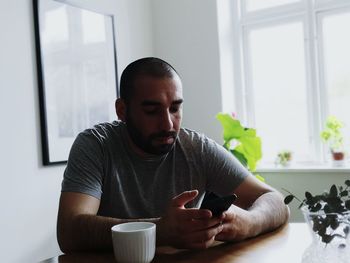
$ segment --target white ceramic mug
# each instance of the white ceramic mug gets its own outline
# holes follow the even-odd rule
[[[156,241],[156,224],[149,222],[130,222],[116,225],[111,228],[112,234],[113,246],[115,258],[117,262],[124,263],[147,263],[151,262],[154,257],[155,253]]]

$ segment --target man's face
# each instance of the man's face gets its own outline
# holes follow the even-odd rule
[[[172,148],[176,140],[180,128],[182,116],[182,85],[180,79],[176,76],[172,78],[158,78],[147,76],[142,76],[137,79],[134,84],[134,91],[126,110],[126,122],[129,135],[135,146],[143,153],[155,154],[158,155],[168,153]]]

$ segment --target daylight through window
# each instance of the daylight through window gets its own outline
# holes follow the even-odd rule
[[[306,164],[325,163],[328,159],[329,149],[321,142],[320,134],[328,115],[334,115],[344,123],[343,133],[345,138],[344,149],[350,153],[350,10],[350,1],[333,0],[237,0],[235,8],[239,10],[239,26],[235,27],[234,38],[239,40],[238,45],[234,47],[236,65],[234,74],[243,76],[235,84],[235,92],[244,96],[236,98],[237,113],[241,113],[244,122],[248,125],[256,128],[263,141],[263,156],[262,165],[271,164],[275,161],[278,152],[285,150],[292,151],[295,164]]]

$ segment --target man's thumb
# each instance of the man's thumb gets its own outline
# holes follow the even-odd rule
[[[173,198],[171,203],[173,207],[181,207],[183,206],[194,199],[198,194],[198,190],[192,190],[190,191],[186,191],[178,195]]]

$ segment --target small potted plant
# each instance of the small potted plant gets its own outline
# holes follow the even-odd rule
[[[275,161],[276,165],[279,165],[283,167],[287,167],[291,165],[290,164],[292,160],[292,152],[288,150],[286,150],[278,152],[277,156]]]
[[[315,262],[319,263],[332,262],[342,263],[343,262],[349,262],[350,258],[350,234],[350,180],[346,180],[344,186],[340,186],[332,185],[329,191],[326,191],[319,195],[313,195],[309,192],[305,192],[305,199],[301,200],[291,193],[286,190],[289,194],[284,199],[285,204],[289,204],[293,199],[297,199],[300,203],[299,209],[300,208],[309,227],[313,236],[313,241],[310,247],[305,250],[302,262],[306,262],[310,263]]]
[[[343,136],[341,130],[343,127],[343,123],[334,116],[329,116],[326,121],[325,129],[321,132],[321,138],[328,146],[332,155],[333,163],[336,166],[342,166],[345,158],[345,154],[343,148]]]

